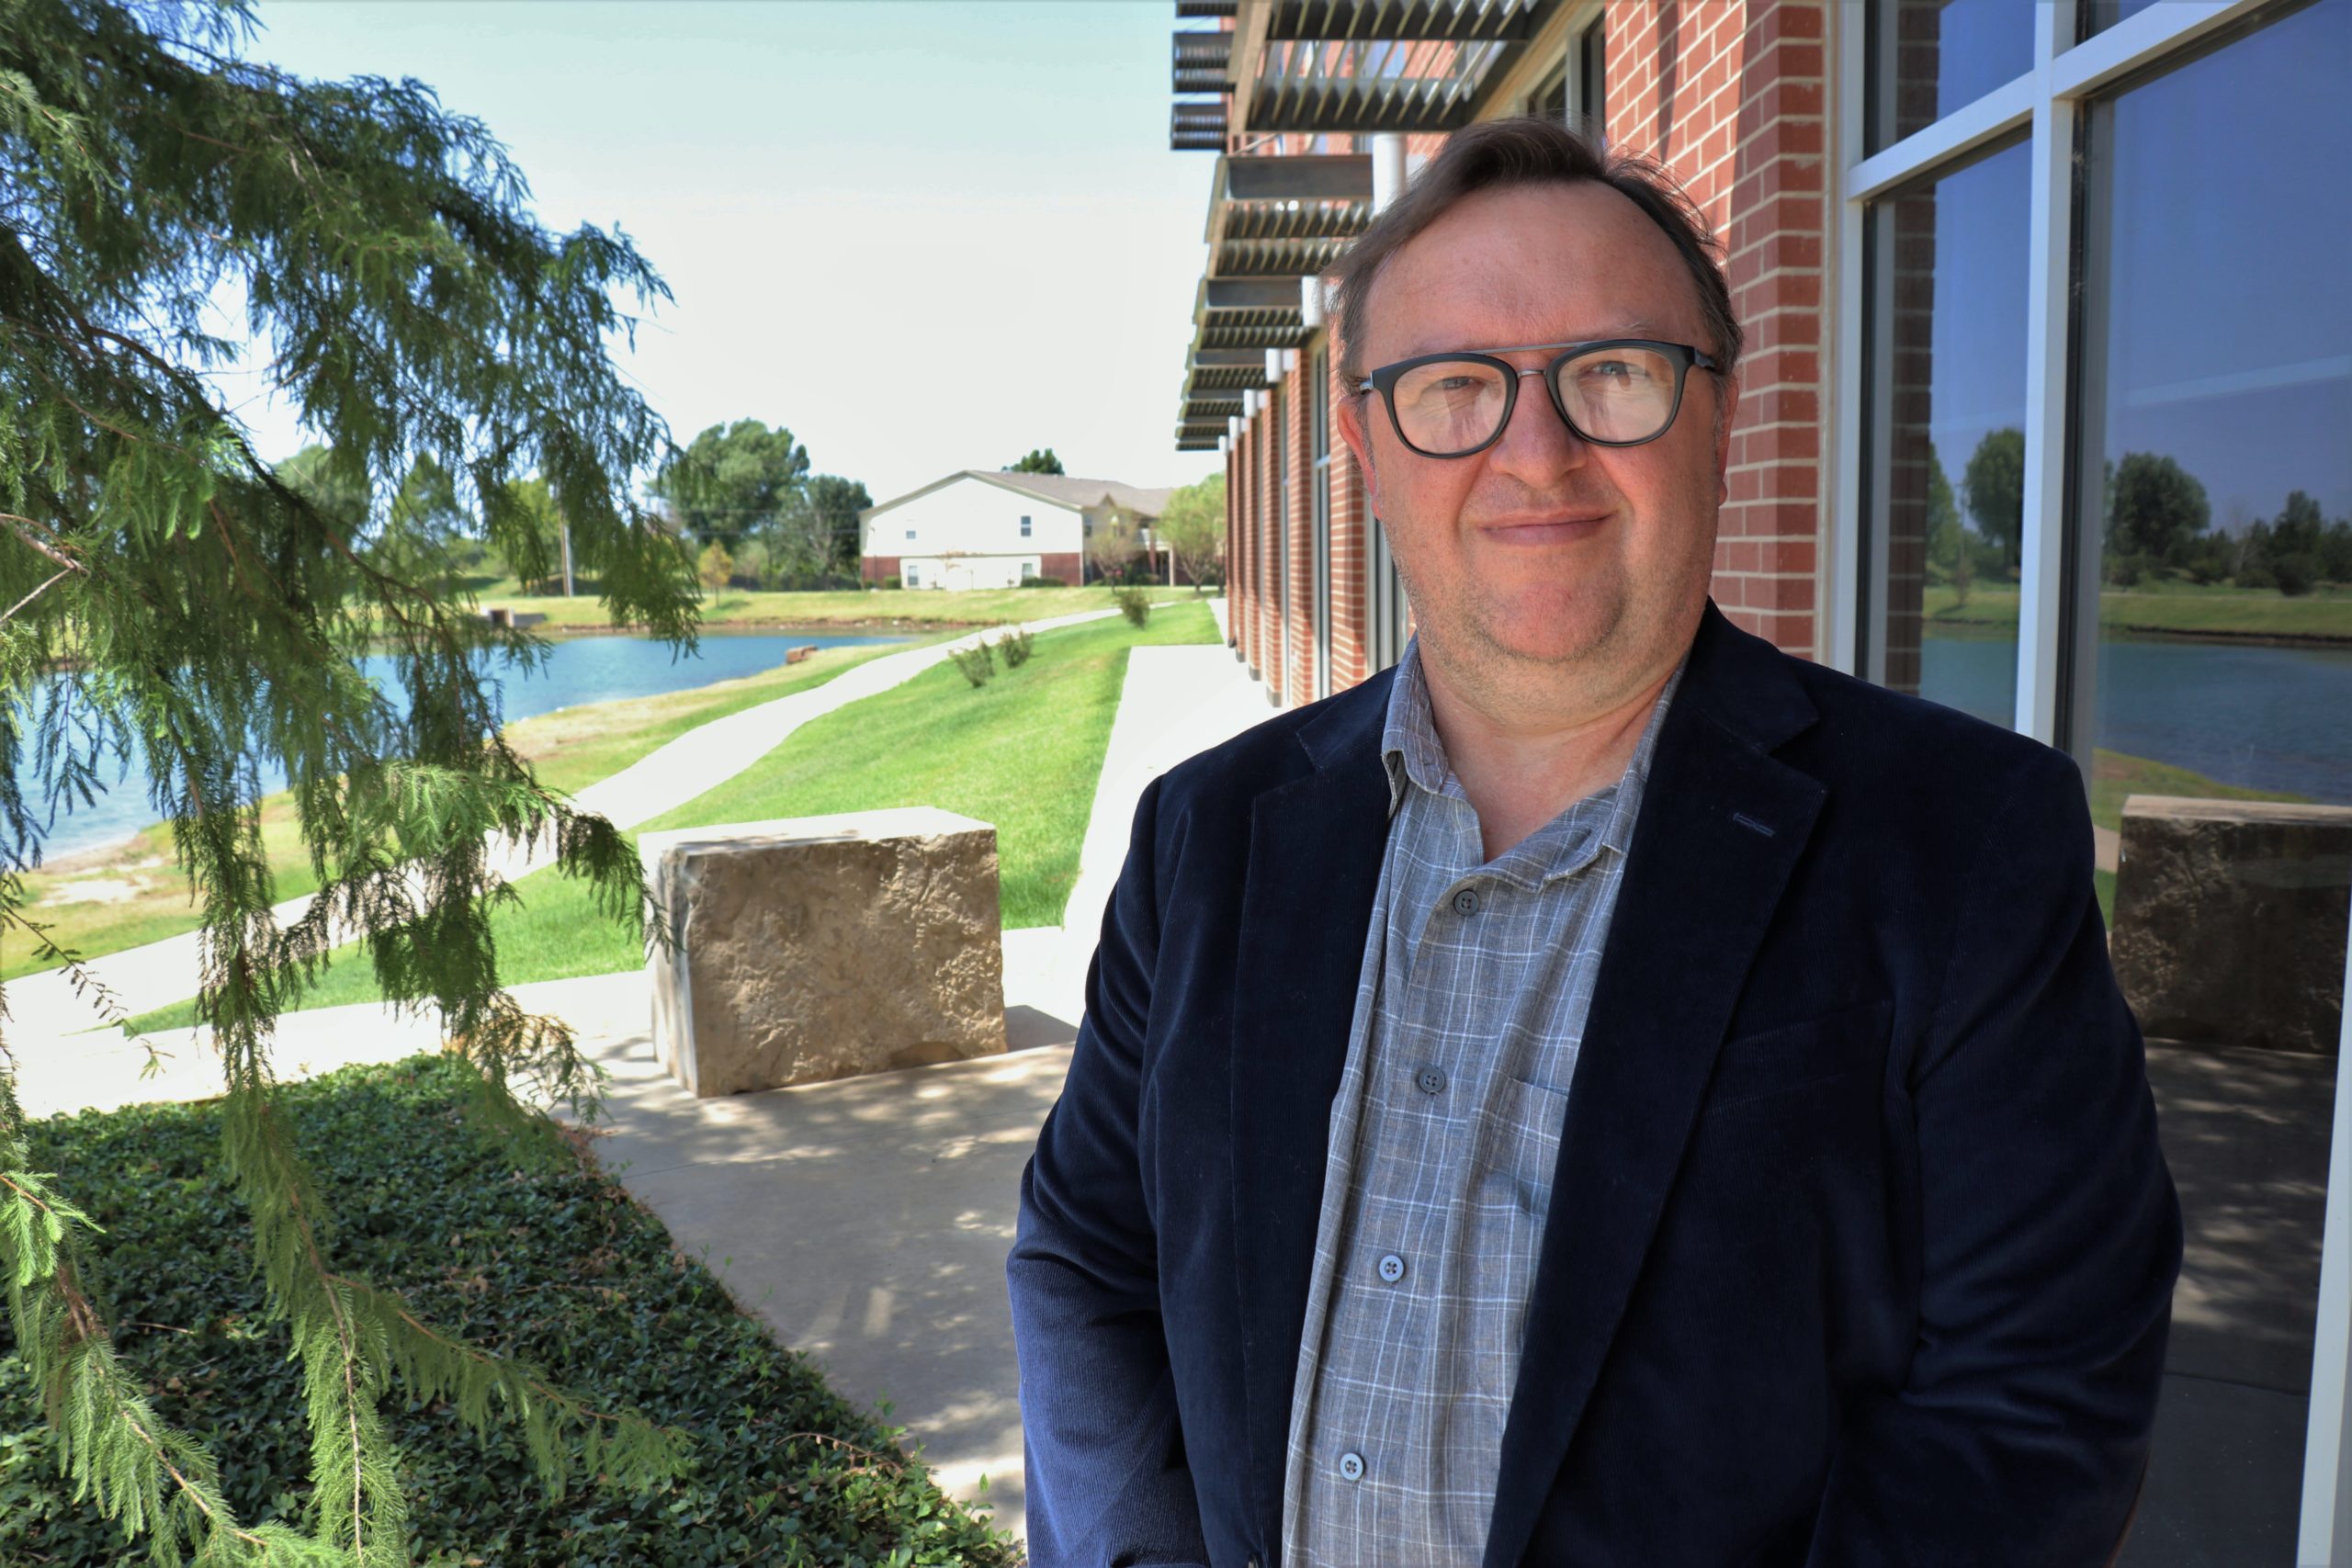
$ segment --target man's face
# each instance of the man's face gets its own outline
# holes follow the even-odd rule
[[[1708,588],[1736,388],[1694,367],[1673,425],[1658,439],[1633,448],[1591,446],[1566,429],[1537,378],[1524,378],[1509,425],[1496,445],[1467,457],[1430,458],[1403,446],[1377,392],[1340,403],[1340,432],[1360,463],[1373,509],[1387,527],[1426,653],[1449,671],[1483,685],[1572,691],[1595,705],[1624,700],[1669,671],[1695,630]],[[1627,198],[1602,184],[1484,190],[1463,200],[1392,257],[1369,296],[1360,361],[1367,370],[1421,354],[1625,337],[1657,339],[1718,351],[1704,326],[1695,285],[1669,239]],[[1550,354],[1505,355],[1521,368],[1540,367]]]

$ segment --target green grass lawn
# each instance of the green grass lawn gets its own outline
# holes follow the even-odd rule
[[[1215,642],[1215,625],[1204,604],[1186,604],[1157,610],[1144,629],[1115,619],[1042,634],[1028,663],[975,688],[947,664],[804,726],[755,767],[641,827],[650,830],[914,805],[936,806],[991,823],[997,828],[1003,923],[1009,929],[1058,924],[1076,874],[1087,821],[1132,647]],[[598,913],[586,885],[548,869],[517,883],[521,902],[493,915],[500,977],[506,984],[616,972],[643,963],[639,936]],[[314,1008],[374,1000],[381,995],[361,949],[349,947],[297,1005]],[[183,1027],[196,1021],[192,999],[132,1020],[139,1032]]]
[[[624,1190],[541,1128],[545,1159],[525,1160],[476,1127],[467,1111],[465,1065],[430,1055],[387,1066],[349,1068],[277,1091],[276,1101],[332,1215],[329,1265],[400,1292],[427,1323],[528,1362],[598,1410],[629,1410],[684,1432],[691,1472],[647,1492],[606,1490],[580,1479],[560,1498],[540,1489],[512,1425],[476,1438],[443,1400],[413,1400],[396,1383],[379,1408],[399,1452],[408,1507],[408,1556],[424,1567],[607,1568],[742,1564],[834,1568],[888,1563],[1010,1568],[1018,1551],[939,1492],[880,1423],[831,1392],[808,1359],[777,1343]],[[96,1223],[95,1282],[123,1365],[164,1419],[196,1434],[223,1463],[225,1494],[243,1523],[303,1521],[311,1460],[301,1371],[251,1260],[247,1212],[222,1170],[218,1103],[131,1108],[30,1122],[31,1160]],[[0,1564],[106,1568],[146,1560],[59,1476],[40,1395],[0,1314]]]
[[[509,742],[532,761],[542,782],[570,793],[633,763],[690,728],[815,685],[897,647],[823,648],[802,663],[680,692],[568,708],[508,726]],[[197,929],[191,881],[174,861],[170,829],[160,825],[144,829],[123,846],[64,858],[26,876],[30,918],[50,926],[51,942],[91,959]],[[277,899],[297,897],[314,890],[318,883],[299,836],[291,796],[280,792],[263,803],[263,833]],[[13,931],[0,940],[0,982],[54,966]]]
[[[1110,589],[1099,586],[948,592],[892,590],[791,592],[729,589],[706,592],[700,615],[704,626],[982,626],[1007,621],[1033,621],[1114,606]],[[604,606],[586,590],[574,598],[522,595],[511,579],[481,583],[475,590],[479,603],[548,615],[545,629],[582,627],[610,628]],[[1187,594],[1191,590],[1160,588],[1152,591],[1160,599]]]
[[[2131,590],[2103,589],[2100,595],[2101,632],[2111,635],[2148,631],[2191,637],[2201,635],[2285,637],[2352,638],[2352,589],[2330,586],[2293,599],[2270,590],[2250,590],[2176,582]],[[2020,595],[2015,587],[1977,585],[1963,606],[1950,586],[1928,586],[1923,602],[1928,636],[1953,630],[1997,631],[2015,636]]]

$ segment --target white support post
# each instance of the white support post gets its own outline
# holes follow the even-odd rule
[[[1323,326],[1325,320],[1325,300],[1323,291],[1323,278],[1318,275],[1310,275],[1301,278],[1301,315],[1303,327],[1310,333]]]
[[[2344,996],[2346,1003],[2340,1034],[2331,1146],[2323,1234],[2322,1267],[2308,1412],[2297,1563],[2302,1568],[2332,1568],[2352,1562],[2352,1417],[2346,1382],[2352,1381],[2352,943],[2347,943]]]
[[[1375,213],[1384,210],[1402,194],[1407,183],[1407,138],[1399,133],[1375,133],[1370,139],[1370,152],[1374,185],[1373,209]]]
[[[2064,749],[2069,739],[2057,733],[2064,626],[2065,484],[2062,456],[2066,441],[2074,153],[2080,102],[2037,94],[2031,114],[2024,457],[2027,481],[2022,500],[2018,637],[2013,728],[2019,733]],[[2037,19],[2036,81],[2047,83],[2060,42],[2060,28],[2073,27],[2071,6],[2043,6]]]

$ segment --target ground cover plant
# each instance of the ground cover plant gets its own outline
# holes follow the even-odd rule
[[[279,1091],[278,1103],[341,1224],[332,1244],[347,1264],[405,1296],[434,1322],[517,1359],[598,1406],[634,1408],[682,1435],[689,1472],[641,1493],[573,1484],[550,1499],[513,1432],[472,1438],[438,1401],[386,1400],[386,1433],[402,1454],[408,1551],[432,1565],[1002,1564],[1015,1552],[932,1485],[876,1420],[831,1394],[810,1366],[739,1313],[703,1262],[677,1255],[662,1225],[545,1125],[526,1128],[527,1147],[468,1120],[471,1070],[454,1057],[421,1057],[390,1066],[346,1069]],[[301,1482],[311,1436],[302,1417],[302,1376],[250,1263],[239,1201],[220,1165],[220,1109],[155,1106],[50,1119],[28,1127],[35,1165],[60,1174],[107,1232],[108,1247],[95,1282],[126,1367],[153,1389],[155,1410],[223,1456],[222,1487],[242,1520],[298,1525],[317,1495]],[[12,1337],[0,1326],[0,1562],[17,1568],[115,1565],[127,1558],[121,1532],[59,1478],[35,1385]]]
[[[998,829],[1001,911],[1007,930],[1061,923],[1132,647],[1216,641],[1215,624],[1204,603],[1160,607],[1145,628],[1106,619],[1035,635],[1030,658],[977,688],[947,663],[808,723],[747,772],[641,827],[651,830],[915,805],[933,805],[992,823]],[[515,883],[516,900],[491,917],[501,976],[511,983],[614,973],[644,963],[639,939],[596,907],[591,888],[552,872],[539,872]],[[292,1005],[309,1009],[380,999],[372,972],[356,949],[349,949]],[[141,1032],[185,1027],[196,1021],[192,1000],[132,1019]]]
[[[684,691],[568,708],[510,724],[503,732],[509,747],[529,764],[543,787],[571,793],[619,771],[695,726],[812,687],[865,661],[899,649],[885,647],[820,649],[802,663]],[[92,959],[195,929],[202,920],[189,875],[174,859],[171,828],[156,824],[119,845],[60,859],[22,876],[27,913],[56,948]],[[317,877],[302,841],[293,795],[279,791],[260,802],[261,834],[272,877],[271,897],[288,900],[315,890]],[[55,967],[62,962],[16,930],[0,930],[0,981]]]

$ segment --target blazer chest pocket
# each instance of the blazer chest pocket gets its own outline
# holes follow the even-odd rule
[[[1893,1011],[1892,1000],[1882,998],[1792,1023],[1735,1037],[1721,1047],[1704,1110],[1709,1115],[1731,1107],[1819,1085],[1883,1064]]]

